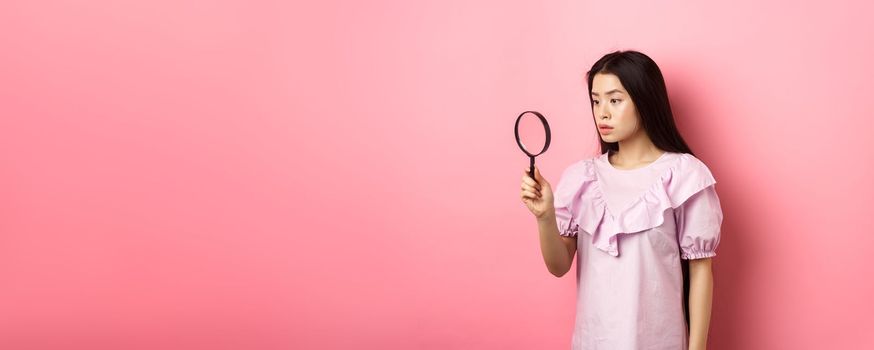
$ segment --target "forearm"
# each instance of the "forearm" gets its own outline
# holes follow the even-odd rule
[[[568,251],[559,234],[556,218],[554,213],[548,213],[537,220],[540,239],[541,252],[548,269],[552,274],[559,277],[565,274],[570,268],[569,263],[571,260],[568,256]]]
[[[711,266],[711,258],[705,259],[698,259],[690,261],[690,269],[689,274],[690,280],[689,303],[690,330],[689,335],[689,350],[702,350],[706,348],[711,313],[713,282],[713,276]]]

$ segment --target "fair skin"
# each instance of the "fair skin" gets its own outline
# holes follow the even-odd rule
[[[593,103],[592,108],[596,129],[599,124],[605,124],[614,128],[607,130],[598,129],[601,137],[605,142],[618,142],[619,150],[607,159],[615,168],[628,170],[643,167],[658,159],[664,152],[655,146],[640,123],[640,118],[633,102],[618,77],[612,74],[598,73],[593,78],[592,95]],[[524,168],[521,196],[522,200],[537,220],[542,255],[548,271],[559,278],[570,270],[576,251],[577,241],[576,237],[567,237],[559,235],[555,214],[553,193],[551,186],[535,165],[535,180],[528,175],[528,167]],[[689,300],[690,330],[689,335],[689,350],[705,350],[710,321],[713,283],[712,258],[689,260],[690,293]]]

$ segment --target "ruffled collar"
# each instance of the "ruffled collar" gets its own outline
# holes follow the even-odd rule
[[[638,197],[622,208],[615,211],[608,209],[604,194],[600,186],[594,162],[601,161],[612,167],[607,160],[608,153],[581,163],[583,167],[582,181],[577,188],[581,190],[574,197],[575,217],[579,219],[578,227],[592,236],[592,242],[595,247],[614,256],[619,256],[618,238],[619,234],[631,234],[640,232],[663,225],[665,211],[670,208],[676,208],[696,193],[716,183],[715,179],[704,163],[688,153],[665,152],[660,158],[646,166],[631,170],[614,169],[618,171],[633,171],[645,169],[657,162],[673,160],[673,164],[660,176],[658,180]]]

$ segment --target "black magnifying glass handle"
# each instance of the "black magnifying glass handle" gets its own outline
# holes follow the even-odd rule
[[[530,163],[529,176],[536,182],[534,167],[535,161],[535,157],[531,157],[530,155]]]

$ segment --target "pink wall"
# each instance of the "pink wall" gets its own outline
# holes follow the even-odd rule
[[[725,216],[722,244],[715,262],[716,286],[710,341],[712,349],[778,349],[873,348],[874,237],[871,233],[874,107],[868,82],[874,75],[871,6],[844,1],[773,4],[747,0],[709,6],[696,2],[570,2],[442,1],[320,2],[316,5],[241,1],[13,1],[0,4],[0,324],[0,349],[566,349],[574,317],[574,275],[556,279],[543,266],[534,221],[517,196],[521,170],[528,163],[512,137],[512,120],[524,109],[543,111],[553,125],[553,144],[538,163],[554,185],[566,164],[596,152],[597,144],[582,75],[600,55],[616,49],[639,49],[654,58],[663,69],[682,133],[717,177]]]

